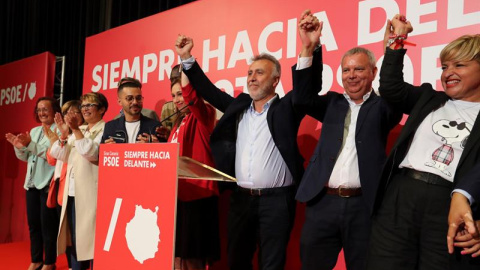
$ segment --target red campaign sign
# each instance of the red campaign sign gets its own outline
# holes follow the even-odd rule
[[[29,239],[28,228],[25,211],[25,191],[23,187],[25,178],[27,163],[16,158],[12,145],[5,140],[5,133],[16,134],[29,131],[40,123],[35,122],[34,109],[37,99],[44,96],[53,96],[53,91],[55,71],[55,55],[46,52],[37,55],[0,66],[0,118],[3,122],[0,126],[0,163],[3,169],[0,175],[0,239],[13,242],[22,241]]]
[[[174,43],[179,32],[192,37],[195,45],[192,53],[208,76],[215,84],[233,96],[246,91],[246,77],[250,56],[266,51],[279,59],[283,68],[281,82],[275,91],[282,96],[292,88],[290,67],[295,64],[301,45],[297,32],[297,21],[302,11],[308,8],[323,22],[322,41],[324,53],[323,92],[331,91],[342,92],[340,64],[342,55],[349,49],[356,46],[362,46],[374,51],[380,67],[383,54],[383,38],[386,21],[398,13],[404,13],[415,29],[408,40],[415,43],[417,47],[408,47],[405,74],[407,80],[416,84],[429,81],[440,90],[439,77],[441,70],[437,60],[440,51],[446,43],[461,35],[478,33],[480,25],[480,7],[477,0],[459,0],[455,1],[439,0],[422,1],[416,0],[378,0],[362,1],[340,0],[315,0],[293,1],[263,0],[205,0],[192,3],[127,24],[88,38],[86,43],[83,92],[100,91],[111,100],[116,100],[116,84],[123,76],[132,76],[141,80],[144,85],[145,107],[153,109],[160,114],[163,102],[171,100],[168,76],[173,65],[179,63],[174,48]],[[113,106],[106,116],[107,120],[117,114],[120,107]],[[378,75],[373,88],[378,89]]]
[[[95,242],[95,267],[101,269],[173,269],[177,179],[178,144],[157,143],[159,144],[101,144],[100,149],[97,212]]]

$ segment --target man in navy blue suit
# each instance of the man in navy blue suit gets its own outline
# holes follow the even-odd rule
[[[300,110],[305,110],[307,114],[322,122],[321,136],[300,184],[295,198],[301,202],[307,202],[305,222],[303,226],[300,244],[302,270],[334,269],[340,250],[343,246],[347,269],[364,269],[365,265],[371,223],[370,219],[379,182],[380,173],[386,158],[385,148],[389,131],[398,124],[402,115],[396,112],[372,90],[372,83],[377,72],[375,57],[371,51],[358,47],[350,50],[344,54],[341,64],[344,93],[330,92],[319,97],[318,93],[321,89],[322,61],[322,48],[319,41],[322,23],[308,11],[303,14],[298,27],[303,46],[296,68],[292,69],[294,89],[293,103]],[[308,86],[302,88],[301,83]],[[314,68],[304,69],[311,66]]]

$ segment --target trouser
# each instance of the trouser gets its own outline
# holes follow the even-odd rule
[[[302,265],[302,270],[329,270],[334,268],[337,262],[338,256],[342,248],[344,249],[344,255],[347,269],[352,270],[352,269],[361,270],[365,269],[368,244],[371,226],[370,215],[362,196],[350,197],[347,198],[336,195],[325,194],[324,191],[307,204],[300,242],[300,249]]]
[[[287,187],[268,189],[264,189],[267,194],[252,195],[237,188],[231,195],[228,219],[228,262],[231,270],[249,270],[253,269],[252,260],[258,243],[259,249],[259,269],[266,270],[279,270],[284,269],[286,258],[286,250],[294,221],[296,202],[294,198],[295,194],[295,188],[293,187]]]
[[[89,269],[93,270],[93,260],[82,261],[78,261],[77,259],[76,238],[77,237],[76,232],[76,222],[75,205],[75,201],[74,197],[68,197],[67,210],[67,215],[68,224],[70,228],[72,240],[71,257],[71,262],[72,270],[85,270],[90,268],[88,267],[92,267]]]
[[[31,188],[26,191],[26,200],[27,220],[29,228],[30,240],[31,261],[35,263],[43,262],[48,265],[56,263],[56,248],[57,238],[59,219],[56,210],[46,206],[46,202],[48,195],[47,191],[48,189],[48,185],[45,189],[39,190],[35,188]],[[45,251],[45,261],[43,261],[43,255]]]

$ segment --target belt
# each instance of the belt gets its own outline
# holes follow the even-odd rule
[[[351,197],[359,196],[362,195],[362,189],[360,188],[348,188],[340,186],[341,187],[335,188],[326,187],[326,193],[331,195],[335,195],[346,198]]]
[[[237,191],[247,194],[251,196],[261,196],[274,194],[279,193],[285,193],[287,192],[295,189],[295,188],[294,184],[290,186],[283,187],[269,188],[259,188],[253,189],[249,188],[245,188],[238,186],[237,187]]]
[[[446,187],[453,188],[453,183],[445,179],[440,176],[431,173],[418,171],[413,169],[406,168],[402,168],[400,172],[401,174],[414,179],[422,181],[429,184],[442,186]]]

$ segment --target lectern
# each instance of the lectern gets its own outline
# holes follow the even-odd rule
[[[153,143],[151,144],[101,144],[99,152],[99,173],[94,263],[96,269],[173,269],[175,236],[175,220],[177,193],[177,178],[203,179],[218,181],[235,181],[235,179],[206,165],[187,157],[178,157],[178,143]]]

